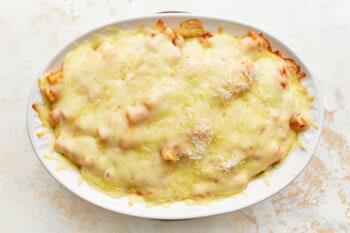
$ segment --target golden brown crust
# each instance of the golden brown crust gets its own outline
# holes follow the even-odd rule
[[[163,31],[165,28],[163,21],[164,20],[158,20],[156,24],[156,27],[161,28]]]
[[[161,154],[162,158],[166,161],[171,161],[175,162],[178,158],[179,150],[179,146],[177,145],[174,145],[170,146],[164,146],[161,150]]]
[[[302,113],[299,113],[295,114],[291,117],[290,122],[290,126],[293,130],[298,131],[302,131],[306,129],[307,127],[307,122],[305,118],[300,114]]]
[[[307,76],[305,72],[301,72],[300,66],[292,59],[290,58],[285,58],[281,52],[277,50],[273,51],[270,43],[264,36],[262,33],[259,33],[259,37],[265,41],[268,46],[267,49],[272,53],[273,53],[281,58],[291,67],[295,70],[299,78],[300,79]],[[249,31],[248,36],[252,37],[249,35],[250,33]]]
[[[40,106],[38,104],[34,103],[33,105],[32,103],[32,107],[38,114],[39,112],[39,110]]]
[[[248,36],[254,40],[257,40],[257,35],[256,37],[255,33],[250,31],[249,33],[248,31]]]
[[[46,93],[46,95],[51,102],[55,102],[57,100],[57,96],[54,91],[48,88],[45,93]]]
[[[63,78],[63,68],[60,68],[59,70],[52,72],[51,72],[44,77],[43,82],[45,79],[46,83],[45,81],[46,88],[45,89],[45,93],[50,102],[55,102],[57,99],[57,94],[55,90],[56,89],[55,87]],[[39,80],[39,88],[41,84],[41,83]]]
[[[264,37],[262,33],[259,33],[258,36],[265,42],[267,46],[267,50],[270,52],[273,52],[272,49],[270,42]]]
[[[206,32],[204,28],[202,23],[197,19],[189,19],[191,20],[187,20],[181,23],[179,28],[175,28],[174,30],[180,35],[185,38],[190,38],[194,37],[203,36]]]
[[[63,78],[63,70],[62,68],[56,71],[57,72],[52,72],[47,76],[46,77],[46,78],[50,84],[55,84],[62,80]]]

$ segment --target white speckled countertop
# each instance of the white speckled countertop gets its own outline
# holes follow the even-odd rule
[[[322,233],[350,232],[350,124],[350,44],[350,1],[342,0],[298,1],[249,1],[245,0],[201,1],[131,0],[127,1],[93,0],[61,1],[53,0],[0,1],[0,130],[1,134],[0,147],[0,233],[34,232],[38,233],[55,232],[189,232],[314,232]],[[277,195],[254,206],[232,213],[198,219],[182,221],[161,221],[136,218],[110,212],[85,202],[68,191],[51,177],[39,162],[32,149],[27,135],[25,115],[28,95],[38,72],[66,43],[90,29],[123,17],[143,15],[166,10],[177,10],[221,16],[251,24],[271,33],[282,40],[296,52],[308,66],[319,83],[325,106],[325,123],[320,143],[309,166],[293,183]]]

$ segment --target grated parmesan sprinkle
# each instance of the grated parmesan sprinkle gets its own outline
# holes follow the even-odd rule
[[[219,155],[218,154],[219,161],[220,159],[219,167],[225,171],[225,172],[229,172],[233,169],[237,167],[239,165],[244,163],[244,156],[237,154],[233,155],[232,154],[229,160],[227,160],[223,157],[225,156]]]
[[[203,155],[207,154],[207,147],[212,141],[214,134],[212,127],[209,122],[210,121],[206,118],[201,118],[195,125],[192,129],[190,129],[187,133],[191,140],[192,144],[195,148],[191,151],[188,151],[187,153],[190,159],[201,159]]]

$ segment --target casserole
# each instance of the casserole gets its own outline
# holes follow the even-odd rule
[[[308,162],[317,143],[320,133],[320,129],[315,129],[311,128],[303,134],[303,139],[307,144],[305,151],[300,149],[292,152],[280,168],[271,170],[270,186],[266,186],[262,179],[256,179],[250,182],[246,190],[241,194],[236,196],[215,201],[209,206],[187,205],[183,202],[176,202],[171,204],[167,207],[161,206],[154,206],[147,208],[145,203],[137,202],[130,206],[128,198],[113,199],[93,189],[88,184],[84,183],[79,186],[76,181],[80,175],[76,171],[68,170],[57,172],[55,170],[56,162],[45,159],[43,156],[50,153],[49,142],[50,138],[48,134],[38,139],[36,134],[43,130],[39,120],[28,106],[28,130],[35,150],[39,158],[44,165],[55,178],[69,189],[83,198],[97,205],[119,212],[137,216],[154,218],[173,219],[179,219],[204,216],[236,210],[255,203],[268,197],[285,186],[294,179],[295,176],[301,172]],[[250,31],[262,32],[260,30],[241,24],[220,19],[195,15],[173,14],[160,15],[122,21],[112,24],[121,28],[136,28],[141,25],[148,26],[154,25],[158,19],[162,19],[166,25],[170,25],[174,26],[181,22],[195,18],[203,22],[205,28],[214,31],[219,27],[224,28],[224,31],[233,34],[246,34]],[[271,42],[273,48],[277,49],[283,53],[285,57],[291,57],[298,63],[309,78],[302,81],[309,91],[315,95],[314,106],[312,110],[312,117],[317,125],[322,125],[322,108],[319,96],[314,81],[310,77],[311,75],[301,61],[285,46],[264,32],[264,36]],[[67,53],[71,46],[69,45],[47,66],[40,76],[47,72],[59,69],[63,56]],[[29,103],[40,103],[40,95],[38,90],[35,86],[30,97]],[[81,41],[93,34],[101,34],[105,33],[103,29],[108,26],[112,25],[107,25],[89,33],[81,37],[77,42]]]

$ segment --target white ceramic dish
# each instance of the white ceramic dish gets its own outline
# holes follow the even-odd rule
[[[112,24],[102,26],[83,35],[69,44],[59,52],[57,56],[52,59],[37,76],[29,98],[27,110],[27,120],[28,132],[34,149],[40,161],[53,177],[64,186],[78,196],[93,204],[115,212],[136,216],[157,219],[183,219],[201,217],[230,212],[244,208],[257,203],[273,195],[285,187],[295,179],[303,170],[310,160],[318,142],[320,136],[323,119],[323,110],[321,98],[316,85],[315,81],[307,68],[303,63],[286,45],[267,33],[259,29],[240,23],[219,18],[189,14],[175,14],[161,14],[135,18],[118,21]],[[271,176],[269,179],[270,185],[266,185],[262,178],[257,178],[250,182],[246,190],[242,193],[234,197],[215,201],[210,205],[199,205],[189,206],[182,202],[177,202],[172,204],[167,207],[160,206],[150,207],[146,207],[145,203],[136,203],[130,207],[128,203],[128,198],[114,199],[97,191],[84,182],[79,186],[77,181],[79,178],[79,172],[68,169],[61,171],[55,171],[56,161],[43,158],[45,154],[50,154],[49,145],[51,135],[46,135],[40,138],[36,134],[44,129],[36,113],[31,107],[33,103],[42,103],[36,79],[41,76],[46,72],[55,70],[60,67],[62,58],[72,47],[74,43],[89,39],[92,34],[101,33],[105,33],[104,29],[109,26],[117,26],[124,29],[136,28],[142,25],[147,26],[154,25],[158,19],[163,19],[166,25],[177,26],[180,22],[192,18],[196,18],[202,21],[206,29],[212,31],[216,31],[218,27],[223,27],[224,31],[229,33],[245,35],[248,31],[262,32],[270,42],[274,50],[280,50],[285,57],[293,58],[301,67],[302,71],[307,72],[307,78],[303,78],[303,84],[307,87],[309,92],[315,95],[314,107],[312,111],[313,119],[321,127],[317,130],[312,128],[302,135],[303,140],[308,144],[305,150],[297,150],[290,153],[281,167],[270,171]]]

